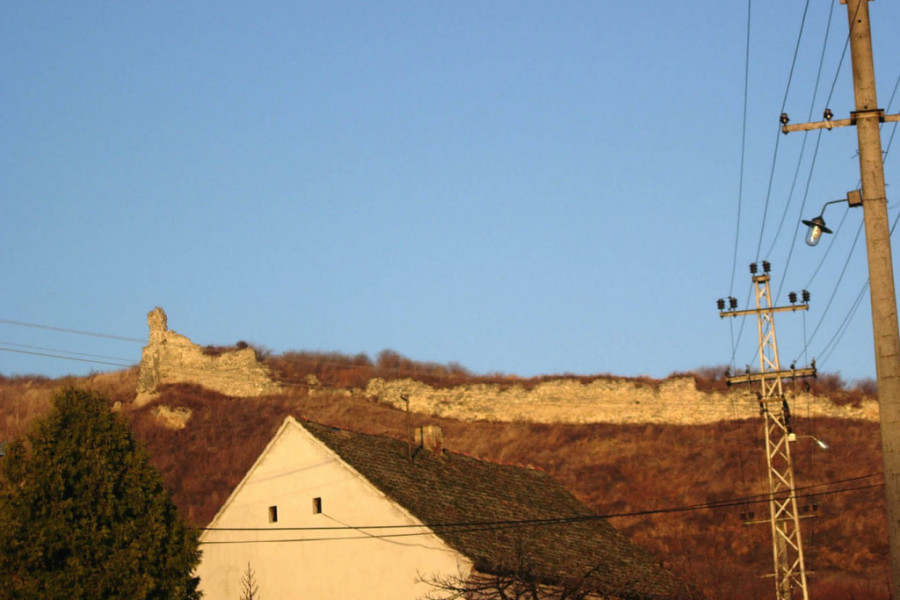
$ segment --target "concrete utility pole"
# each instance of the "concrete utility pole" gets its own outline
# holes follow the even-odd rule
[[[900,595],[900,471],[900,348],[900,339],[894,281],[880,130],[880,123],[884,114],[877,102],[868,5],[868,0],[848,0],[851,57],[853,68],[856,125],[858,137],[860,171],[867,247],[880,417],[880,424],[884,469],[888,526],[891,553],[892,597],[897,600]]]
[[[855,102],[855,109],[847,123],[830,121],[783,127],[784,132],[815,129],[854,124],[857,128],[861,186],[867,249],[874,339],[887,514],[891,559],[892,599],[900,600],[900,337],[893,271],[880,130],[880,122],[900,120],[898,115],[885,116],[877,101],[868,4],[869,0],[841,0],[847,5]]]
[[[773,574],[777,600],[791,600],[796,594],[803,600],[809,599],[790,447],[794,437],[791,425],[790,410],[783,389],[783,380],[815,375],[815,368],[781,370],[774,324],[774,312],[808,310],[809,293],[804,291],[799,305],[795,292],[790,294],[791,306],[772,307],[770,285],[769,262],[763,261],[763,274],[757,274],[758,264],[750,264],[756,296],[756,309],[736,310],[736,301],[731,302],[731,310],[723,310],[725,302],[720,300],[720,317],[757,316],[758,338],[759,372],[742,375],[727,377],[728,385],[760,383],[759,404],[760,412],[765,421],[765,437],[769,492],[769,523],[771,527],[774,567]]]

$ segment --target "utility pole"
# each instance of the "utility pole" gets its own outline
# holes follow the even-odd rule
[[[408,460],[411,464],[412,460],[412,438],[411,425],[410,406],[410,402],[408,394],[401,394],[400,397],[406,404],[406,418],[407,434],[408,456]]]
[[[765,421],[765,438],[769,491],[769,522],[771,526],[776,600],[792,600],[796,591],[803,600],[809,600],[790,447],[793,436],[789,406],[783,392],[783,380],[815,375],[815,368],[781,370],[774,321],[774,312],[808,310],[809,292],[802,292],[802,303],[797,304],[797,296],[793,291],[789,295],[791,306],[773,307],[771,300],[769,262],[763,261],[763,274],[758,274],[758,264],[750,264],[756,299],[756,309],[736,310],[736,300],[729,298],[731,310],[725,310],[725,300],[719,300],[720,317],[757,316],[759,372],[736,376],[727,377],[728,385],[759,382],[761,391],[758,395],[760,412]]]
[[[900,342],[884,175],[880,123],[888,121],[900,121],[900,115],[885,115],[877,102],[868,0],[841,0],[847,5],[855,103],[855,109],[850,119],[832,122],[828,116],[831,111],[826,110],[826,121],[782,127],[784,132],[817,129],[845,125],[856,125],[858,140],[861,190],[867,248],[879,407],[890,553],[892,599],[900,600]]]

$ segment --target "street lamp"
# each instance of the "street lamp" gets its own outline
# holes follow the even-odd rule
[[[814,440],[819,447],[824,450],[828,450],[829,446],[826,442],[811,435],[798,435],[794,433],[790,433],[788,437],[788,442],[795,442],[799,438],[808,438]]]
[[[847,201],[849,206],[853,207],[862,205],[860,190],[854,190],[847,193],[847,198],[830,201],[825,203],[822,208],[820,215],[808,220],[802,220],[801,222],[809,227],[805,240],[809,246],[813,246],[817,245],[823,233],[831,234],[833,231],[827,227],[823,218],[825,210],[828,205]]]
[[[804,220],[801,222],[809,227],[805,240],[808,246],[813,246],[817,245],[823,233],[831,234],[833,231],[825,226],[825,221],[821,215],[809,220]]]

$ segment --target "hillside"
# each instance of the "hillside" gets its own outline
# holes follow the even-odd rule
[[[747,417],[694,425],[657,422],[579,423],[472,420],[415,412],[409,416],[413,425],[438,424],[443,428],[447,448],[492,460],[527,464],[547,470],[597,512],[609,515],[612,524],[657,555],[668,568],[698,585],[711,598],[770,598],[772,581],[759,576],[771,571],[771,544],[767,525],[744,525],[740,515],[753,512],[758,520],[768,514],[765,503],[729,502],[734,499],[757,498],[765,491],[761,422],[749,409]],[[136,435],[147,444],[186,518],[199,527],[207,523],[287,414],[351,429],[406,437],[407,414],[392,402],[381,401],[366,391],[375,376],[386,382],[411,381],[434,390],[472,390],[484,386],[528,391],[564,378],[471,377],[463,368],[420,364],[398,357],[375,361],[330,355],[294,354],[265,360],[283,385],[282,393],[254,398],[233,398],[189,384],[162,385],[158,397],[142,407],[133,406],[138,369],[74,380],[3,379],[0,383],[0,439],[18,436],[34,416],[42,412],[53,387],[75,385],[101,390],[121,405]],[[811,401],[795,403],[795,430],[827,440],[832,448],[825,453],[810,443],[795,445],[796,484],[810,495],[803,502],[812,518],[802,523],[813,598],[887,597],[887,548],[877,421],[813,416],[813,406],[862,407],[866,401],[861,390],[845,390],[827,376],[819,382],[837,400],[833,403],[814,388]],[[725,392],[720,379],[706,370],[686,393],[684,411],[696,411],[704,399]],[[668,387],[684,388],[685,375],[666,382],[603,377],[564,380],[586,386],[595,381],[620,381],[648,397]],[[687,509],[710,503],[726,503],[720,508]],[[639,405],[616,405],[619,414]]]

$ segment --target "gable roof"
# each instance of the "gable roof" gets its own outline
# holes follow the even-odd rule
[[[475,568],[482,573],[500,574],[516,566],[510,562],[522,557],[540,582],[550,584],[583,578],[586,585],[596,591],[622,598],[675,598],[683,596],[684,586],[665,570],[645,551],[632,543],[604,520],[595,515],[547,473],[523,467],[493,463],[448,451],[439,456],[420,448],[409,461],[407,442],[382,436],[352,432],[304,421],[299,424],[333,451],[350,466],[390,498],[428,526],[450,546],[473,561]]]

